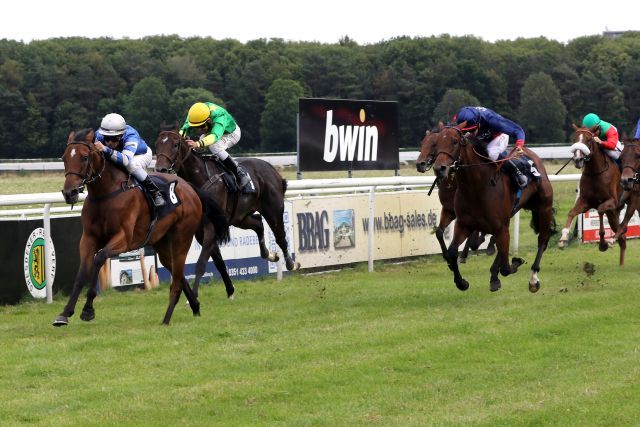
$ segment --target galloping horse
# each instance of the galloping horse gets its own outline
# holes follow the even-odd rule
[[[199,315],[199,303],[184,276],[184,263],[194,235],[200,223],[204,205],[206,216],[215,226],[216,238],[221,241],[228,239],[228,225],[221,209],[213,200],[199,194],[186,181],[174,176],[164,176],[167,180],[178,181],[170,197],[177,205],[174,210],[152,223],[153,218],[144,195],[137,186],[127,186],[128,173],[106,159],[101,151],[94,148],[94,130],[86,129],[78,132],[71,132],[63,156],[65,171],[65,180],[62,192],[67,203],[72,205],[77,203],[79,194],[87,186],[88,194],[82,209],[83,232],[80,241],[80,265],[69,300],[61,313],[53,322],[54,326],[68,325],[68,318],[72,316],[83,285],[89,280],[87,300],[79,318],[88,322],[96,317],[93,303],[96,293],[95,285],[99,271],[106,259],[142,246],[147,243],[155,248],[163,265],[171,272],[170,303],[162,323],[168,324],[181,292],[185,293],[194,315]]]
[[[195,154],[177,131],[161,131],[156,141],[157,153],[156,170],[162,172],[174,172],[219,202],[226,214],[229,223],[240,228],[253,230],[258,235],[261,257],[275,263],[279,258],[276,253],[270,253],[265,243],[262,215],[272,230],[285,259],[286,268],[291,271],[299,270],[300,264],[293,261],[288,251],[283,217],[284,211],[284,196],[286,189],[286,182],[271,164],[262,160],[249,158],[240,160],[241,165],[251,176],[255,189],[255,193],[246,194],[229,192],[223,180],[224,171],[218,163]],[[196,276],[193,288],[197,296],[200,278],[204,272],[207,260],[211,255],[224,280],[224,264],[215,240],[210,238],[210,233],[205,225],[203,248],[196,267]],[[230,289],[225,279],[228,295]]]
[[[448,176],[438,180],[438,196],[442,206],[439,223],[435,231],[436,237],[440,245],[443,257],[446,259],[446,254],[447,250],[444,238],[444,231],[455,218],[454,201],[454,196],[457,188],[457,184],[454,177]],[[416,162],[416,168],[418,172],[423,173],[427,172],[432,166],[435,159],[435,143],[439,130],[434,132],[427,130],[425,136],[421,142],[421,150]],[[484,242],[486,235],[475,230],[466,241],[464,248],[458,259],[458,263],[465,263],[470,249],[475,250]],[[488,256],[495,254],[495,239],[492,235],[486,251]]]
[[[615,242],[621,235],[626,232],[627,226],[631,218],[636,211],[640,212],[640,193],[636,185],[640,180],[640,139],[634,139],[633,141],[625,142],[623,150],[619,160],[622,167],[621,182],[625,193],[624,200],[627,206],[625,214],[617,232],[610,241]]]
[[[619,226],[619,215],[621,208],[618,204],[622,194],[621,173],[615,162],[600,149],[599,145],[594,139],[597,135],[595,129],[579,128],[574,124],[574,142],[572,146],[574,166],[579,169],[583,169],[579,185],[579,196],[574,206],[569,213],[558,244],[561,249],[568,245],[569,229],[574,218],[590,209],[597,209],[600,223],[599,237],[600,235],[599,247],[600,251],[605,251],[610,247],[605,238],[603,217],[606,213],[611,228],[616,234],[620,248],[620,256],[619,260],[620,266],[624,265],[624,258],[626,247],[626,237],[622,234],[618,234]]]
[[[547,246],[552,231],[553,217],[552,201],[553,197],[553,190],[543,165],[538,156],[525,147],[524,152],[534,163],[540,174],[539,179],[532,181],[522,192],[519,201],[509,176],[499,172],[500,161],[494,162],[476,150],[474,143],[461,129],[467,124],[463,123],[458,126],[446,126],[437,134],[434,167],[437,176],[441,179],[456,171],[457,189],[454,198],[454,208],[457,219],[455,224],[453,240],[448,248],[446,257],[449,267],[454,272],[454,281],[458,289],[463,291],[468,289],[469,284],[460,273],[457,261],[458,247],[474,229],[496,236],[497,254],[491,267],[490,290],[495,292],[501,288],[498,272],[505,276],[515,273],[524,262],[521,258],[513,258],[510,265],[508,257],[510,239],[509,232],[510,217],[521,207],[532,211],[532,227],[538,235],[538,249],[529,280],[529,292],[537,292],[540,287],[538,274],[543,253]]]

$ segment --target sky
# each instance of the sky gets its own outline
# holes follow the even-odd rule
[[[104,37],[137,39],[145,36],[176,34],[183,37],[211,37],[215,39],[233,38],[242,42],[263,38],[280,38],[290,41],[315,41],[334,44],[346,35],[360,44],[371,44],[401,36],[426,37],[447,34],[454,36],[471,35],[490,41],[541,36],[565,43],[577,37],[600,34],[604,31],[640,30],[640,5],[637,0],[576,1],[570,0],[531,0],[527,1],[467,0],[437,1],[415,0],[319,0],[313,1],[297,0],[229,0],[225,1],[205,0],[180,2],[163,0],[102,0],[9,0],[0,2],[0,39],[11,39],[26,42],[50,38],[79,36],[91,38]]]

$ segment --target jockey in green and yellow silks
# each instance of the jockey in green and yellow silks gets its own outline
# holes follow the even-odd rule
[[[191,148],[202,148],[207,147],[236,177],[238,186],[242,189],[250,183],[250,178],[244,169],[236,163],[226,150],[237,144],[241,137],[240,128],[229,112],[222,107],[211,102],[197,102],[191,106],[184,124],[180,130],[180,134],[184,137]],[[192,132],[199,136],[198,140],[191,139]]]

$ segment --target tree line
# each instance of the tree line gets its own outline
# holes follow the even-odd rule
[[[213,100],[227,107],[242,128],[242,139],[235,152],[279,152],[296,150],[296,117],[299,97],[317,97],[398,101],[401,147],[416,148],[425,130],[450,119],[461,105],[484,105],[522,124],[529,143],[559,143],[568,141],[572,122],[578,123],[586,112],[594,112],[630,135],[640,114],[640,33],[629,32],[617,38],[594,36],[577,38],[565,44],[543,38],[489,42],[473,37],[451,37],[446,35],[424,38],[400,37],[362,46],[345,36],[337,44],[261,39],[242,43],[232,39],[186,38],[175,36],[153,36],[138,40],[118,39],[59,38],[27,43],[0,39],[0,158],[59,157],[71,130],[98,126],[103,114],[119,111],[152,144],[162,124],[182,123],[192,102]]]

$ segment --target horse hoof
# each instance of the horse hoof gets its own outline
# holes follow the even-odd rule
[[[465,264],[467,260],[467,258],[465,257],[458,257],[458,264]]]
[[[558,243],[558,248],[561,249],[565,249],[568,245],[567,246],[567,241],[563,241],[561,239]]]
[[[292,265],[287,264],[287,270],[292,271],[296,271],[300,269],[301,267],[300,263],[298,262],[294,262],[290,264]]]
[[[232,300],[233,302],[234,298],[234,294],[230,294],[232,295],[228,295],[228,300]]]
[[[537,282],[533,284],[529,283],[529,291],[532,293],[537,293],[540,288],[540,283],[539,281],[535,281]]]
[[[94,318],[95,320],[95,311],[93,310],[83,310],[80,316],[80,319],[84,321],[92,321]]]
[[[460,291],[464,291],[468,290],[469,286],[468,280],[462,279],[458,282],[456,282],[456,286]]]
[[[60,315],[56,317],[57,318],[53,321],[52,325],[56,327],[64,326],[68,325],[68,318],[64,316]]]
[[[609,245],[605,242],[605,243],[602,244],[602,243],[598,245],[599,251],[604,252],[608,250],[609,249]]]
[[[193,313],[194,318],[195,317],[200,317],[201,315],[199,310],[195,311]]]
[[[491,281],[490,284],[490,290],[491,292],[495,292],[501,289],[501,284],[500,280],[495,280],[497,281]]]
[[[280,260],[279,256],[276,252],[272,252],[268,254],[267,260],[271,262],[276,262]]]
[[[517,257],[513,257],[511,261],[511,268],[512,272],[516,272],[518,268],[522,265],[526,263],[524,259]]]
[[[486,254],[487,256],[491,256],[495,254],[495,247],[491,246],[486,249]]]

